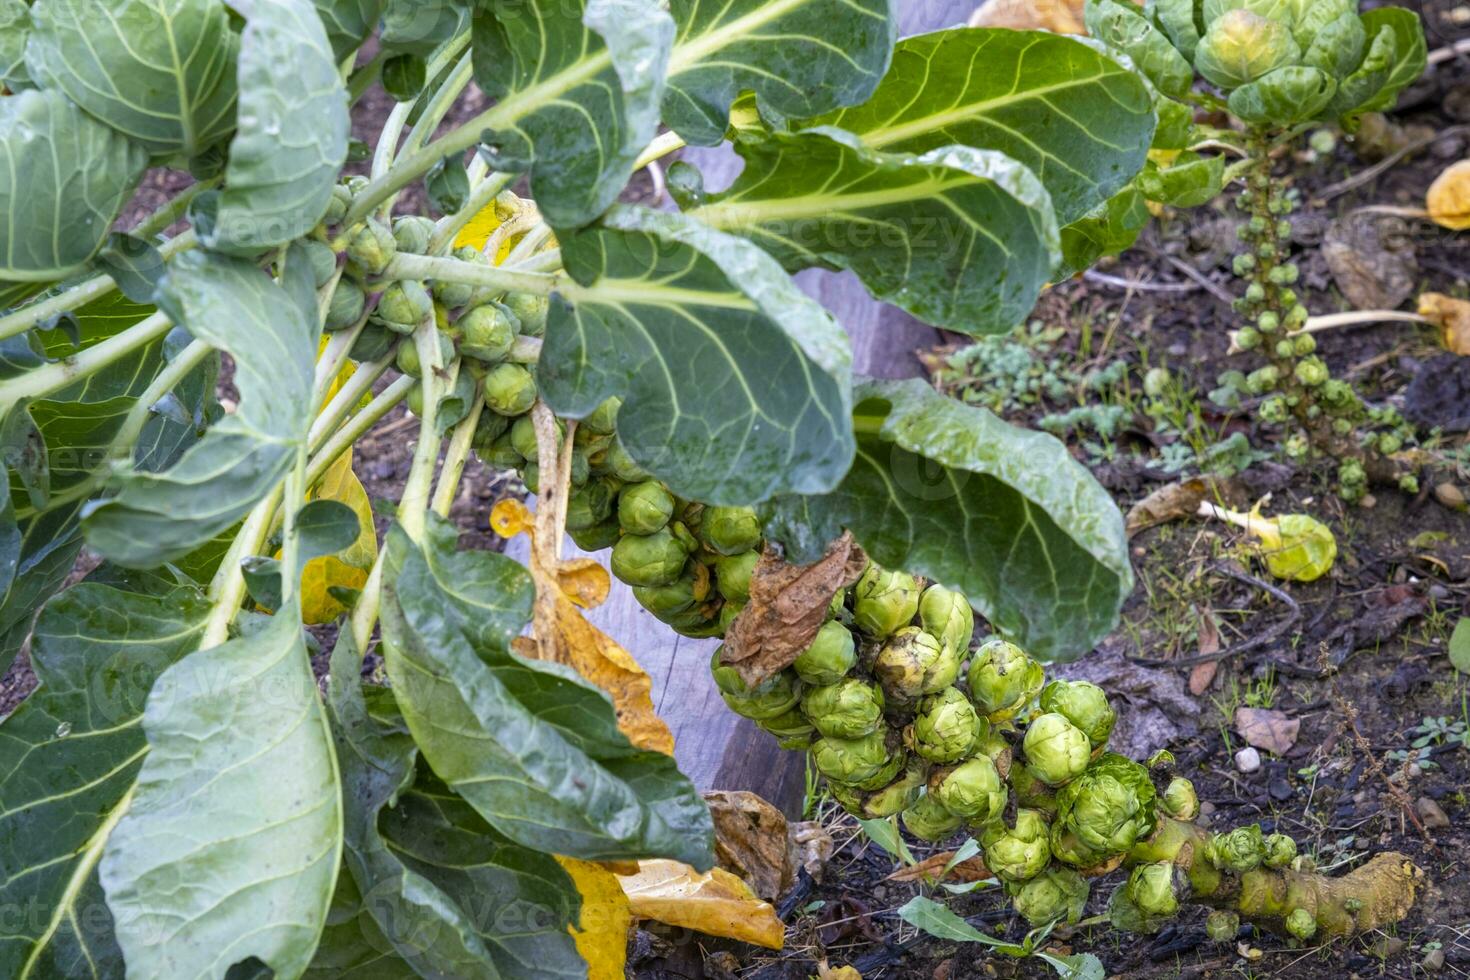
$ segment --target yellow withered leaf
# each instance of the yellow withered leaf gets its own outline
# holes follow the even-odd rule
[[[1439,293],[1426,293],[1420,296],[1418,311],[1421,315],[1429,318],[1440,328],[1442,343],[1449,352],[1462,356],[1470,356],[1470,301],[1458,299]]]
[[[1450,230],[1470,230],[1470,160],[1462,160],[1445,169],[1429,188],[1426,200],[1426,207],[1432,220]]]
[[[329,592],[334,587],[359,590],[364,587],[377,556],[377,544],[370,499],[352,469],[352,454],[350,450],[336,460],[308,495],[309,499],[334,500],[348,505],[358,517],[360,530],[357,540],[348,548],[336,554],[319,557],[307,563],[303,570],[301,585],[303,623],[320,624],[331,622],[349,610]]]
[[[1084,3],[1080,0],[987,0],[972,17],[970,23],[974,27],[1005,28],[1019,30],[1048,30],[1056,33],[1087,34],[1083,16]]]
[[[588,965],[588,980],[624,980],[628,934],[633,918],[628,899],[620,885],[620,879],[601,865],[558,856],[557,861],[573,880],[582,898],[579,927],[570,928],[578,952]]]
[[[453,244],[456,248],[467,245],[483,251],[493,235],[504,225],[522,213],[513,205],[493,200],[469,221],[456,237]],[[505,261],[514,247],[523,236],[526,225],[518,224],[507,230],[514,233],[504,235],[493,260],[497,265]]]
[[[785,929],[772,905],[758,898],[740,878],[718,867],[702,874],[679,862],[668,860],[641,861],[638,875],[618,878],[634,916],[694,930],[713,936],[735,939],[772,949],[782,949]]]

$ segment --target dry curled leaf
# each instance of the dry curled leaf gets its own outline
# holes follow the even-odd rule
[[[835,851],[835,843],[827,829],[818,821],[808,821],[790,825],[788,833],[796,865],[805,870],[810,877],[819,882],[823,879],[824,872]]]
[[[850,965],[844,965],[836,967],[831,967],[825,958],[818,963],[818,980],[863,980],[861,973],[854,967]]]
[[[810,644],[826,618],[833,595],[858,580],[868,560],[849,532],[842,534],[816,563],[805,566],[790,565],[768,550],[762,555],[751,577],[749,601],[727,632],[720,661],[734,667],[745,684],[753,687],[790,665]]]
[[[988,0],[971,16],[970,27],[1006,28],[1016,30],[1048,30],[1056,33],[1087,34],[1082,12],[1086,4],[1080,0]]]
[[[1420,296],[1418,308],[1420,315],[1430,318],[1440,328],[1442,343],[1447,350],[1459,356],[1470,356],[1470,301],[1458,299],[1439,293],[1425,293]]]
[[[1470,229],[1470,160],[1462,160],[1446,168],[1429,188],[1426,198],[1426,207],[1432,220],[1443,227],[1457,231]]]
[[[619,878],[600,865],[558,856],[557,861],[572,879],[581,897],[580,919],[578,925],[570,928],[578,952],[588,965],[588,980],[624,980],[628,934],[634,916]]]
[[[1275,709],[1241,707],[1235,712],[1235,729],[1250,746],[1282,756],[1295,745],[1299,735],[1301,724],[1300,720]]]
[[[701,932],[709,935],[735,939],[772,949],[783,948],[785,928],[772,905],[759,899],[741,879],[719,867],[702,874],[683,864],[668,860],[641,861],[638,875],[618,878],[634,916]]]
[[[791,886],[795,875],[795,860],[788,823],[781,811],[755,793],[744,791],[715,791],[704,794],[714,823],[716,842],[716,861],[720,866],[742,878],[760,898],[774,902]]]
[[[1193,516],[1201,502],[1221,496],[1226,490],[1223,482],[1207,477],[1194,477],[1163,486],[1155,490],[1130,508],[1126,518],[1126,533],[1130,537],[1147,528]]]
[[[1360,212],[1332,222],[1323,244],[1321,251],[1340,289],[1355,308],[1366,310],[1395,310],[1413,294],[1419,280],[1419,269],[1413,241],[1402,218]]]
[[[1198,632],[1198,653],[1202,656],[1213,655],[1221,649],[1221,638],[1211,610],[1207,607],[1195,607],[1200,620]],[[1202,696],[1209,688],[1216,676],[1219,666],[1219,660],[1208,660],[1196,664],[1191,670],[1188,685],[1191,694],[1197,697]]]
[[[957,852],[949,851],[933,855],[913,865],[901,868],[891,874],[885,880],[899,882],[921,881],[928,882],[937,882],[943,874],[944,879],[964,883],[987,880],[994,877],[978,855],[959,862],[945,874],[945,869]]]

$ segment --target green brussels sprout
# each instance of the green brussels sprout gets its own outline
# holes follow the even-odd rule
[[[1112,753],[1106,753],[1081,774],[1057,792],[1057,820],[1076,836],[1081,846],[1104,858],[1125,852],[1140,840],[1146,839],[1154,830],[1156,794],[1147,770],[1136,762]]]
[[[912,620],[917,613],[920,594],[917,581],[905,572],[884,570],[875,563],[870,563],[854,588],[853,614],[855,623],[862,631],[879,639],[889,636]]]
[[[607,484],[599,480],[584,483],[576,488],[568,498],[565,525],[568,530],[579,530],[589,528],[602,522],[611,515],[614,496]]]
[[[580,422],[578,431],[605,436],[614,434],[616,430],[616,419],[622,402],[621,398],[611,397],[598,405],[596,409]]]
[[[586,552],[598,552],[615,545],[621,534],[621,527],[615,519],[606,519],[590,527],[574,530],[569,530],[569,534],[577,547]]]
[[[1008,826],[1002,821],[994,822],[984,829],[980,840],[986,867],[1004,881],[1018,883],[1033,878],[1046,868],[1050,860],[1049,827],[1043,814],[1033,809],[1019,809],[1014,826]]]
[[[901,817],[904,828],[915,837],[930,842],[942,841],[955,833],[963,825],[963,818],[948,811],[933,797],[926,794],[918,798],[902,812]]]
[[[931,773],[928,781],[929,793],[948,811],[964,818],[973,825],[984,825],[999,817],[1004,809],[1008,798],[1006,786],[992,760],[985,755],[979,753],[951,767],[936,769]]]
[[[1293,838],[1284,834],[1274,833],[1265,837],[1264,843],[1265,853],[1264,862],[1267,867],[1274,868],[1283,868],[1289,866],[1297,855],[1297,845]]]
[[[401,280],[391,284],[381,295],[374,313],[375,320],[396,333],[409,335],[427,318],[433,315],[432,300],[421,282],[413,280]]]
[[[1047,713],[1036,718],[1027,728],[1023,742],[1023,750],[1028,771],[1043,783],[1054,787],[1063,785],[1087,769],[1091,758],[1092,745],[1087,735],[1060,713]]]
[[[1259,867],[1267,854],[1261,828],[1255,824],[1211,837],[1206,848],[1206,858],[1217,868],[1243,874]]]
[[[821,735],[843,739],[860,738],[878,729],[883,723],[884,698],[881,689],[876,685],[857,678],[845,678],[834,683],[806,689],[802,699],[802,710]]]
[[[355,326],[362,317],[366,304],[366,295],[362,287],[355,281],[344,276],[338,281],[330,300],[323,328],[328,332],[344,330]]]
[[[988,729],[988,725],[978,716],[968,698],[957,688],[949,687],[920,701],[913,725],[913,749],[920,756],[928,761],[941,764],[957,762],[970,754],[979,739]]]
[[[511,424],[511,420],[490,410],[486,409],[481,411],[472,441],[473,447],[478,451],[487,451],[499,437],[507,432]]]
[[[624,583],[635,586],[656,586],[669,584],[676,580],[682,571],[688,557],[688,549],[666,528],[649,535],[624,534],[613,547],[610,570]]]
[[[486,451],[478,451],[482,461],[490,468],[496,470],[517,470],[526,465],[526,460],[512,445],[510,433],[506,432],[494,440]]]
[[[1143,934],[1158,933],[1168,922],[1169,918],[1151,916],[1136,905],[1132,898],[1128,881],[1117,885],[1109,898],[1108,913],[1112,927],[1121,931]]]
[[[414,386],[408,393],[405,402],[408,412],[417,417],[422,417],[424,409],[424,391],[422,383]],[[534,487],[531,492],[535,492]]]
[[[712,507],[706,509],[698,531],[700,540],[712,550],[722,555],[730,556],[750,551],[760,543],[762,534],[759,520],[753,508],[745,507]]]
[[[759,727],[776,737],[781,748],[788,751],[800,751],[809,748],[816,730],[808,721],[799,709],[794,709],[774,718],[761,721],[757,723]]]
[[[432,283],[431,292],[435,299],[448,309],[459,309],[470,303],[475,294],[475,287],[469,284],[436,280]],[[472,246],[458,246],[452,254],[458,261],[487,266],[491,264],[487,256]]]
[[[395,218],[392,223],[392,230],[398,252],[425,255],[435,231],[435,222],[429,218],[417,215],[403,215]]]
[[[1298,907],[1292,910],[1286,919],[1284,924],[1287,932],[1301,942],[1307,942],[1315,936],[1318,927],[1314,915],[1307,909]]]
[[[1090,889],[1088,881],[1075,871],[1067,868],[1053,867],[1018,886],[1012,897],[1013,908],[1033,927],[1040,927],[1059,920],[1074,923],[1079,920],[1087,902]]]
[[[590,465],[585,455],[580,452],[574,451],[571,457],[569,476],[570,482],[575,489],[585,485],[590,477]],[[604,482],[609,492],[609,515],[613,512],[612,507],[616,500],[617,494],[621,487],[620,481],[608,479]]]
[[[894,781],[910,762],[909,754],[897,742],[892,732],[885,727],[883,730],[890,754],[886,763],[873,775],[863,780],[850,784],[853,788],[861,791],[870,792],[882,789]]]
[[[1104,691],[1092,682],[1056,680],[1046,685],[1040,696],[1040,705],[1043,711],[1059,713],[1085,734],[1094,748],[1102,746],[1107,742],[1116,721],[1116,716]]]
[[[742,602],[726,600],[721,606],[718,621],[721,636],[727,632],[746,605]]]
[[[692,638],[701,639],[720,636],[718,620],[701,605],[680,614],[658,617],[658,619],[680,635]]]
[[[1314,0],[1295,17],[1292,34],[1304,53],[1303,63],[1321,69],[1338,78],[1347,77],[1362,63],[1368,47],[1367,30],[1357,11],[1357,0]]]
[[[847,597],[847,589],[839,589],[834,594],[829,604],[827,615],[829,619],[836,618],[844,611]]]
[[[688,553],[693,554],[699,551],[700,546],[698,541],[682,521],[674,520],[668,525],[668,529],[683,546]]]
[[[531,337],[541,337],[544,333],[549,311],[549,301],[548,297],[527,293],[510,292],[506,294],[502,302],[517,319],[520,324],[520,331],[523,335]]]
[[[1226,910],[1213,910],[1207,915],[1205,925],[1207,935],[1213,941],[1222,943],[1234,941],[1238,937],[1240,926],[1240,919],[1237,913]]]
[[[626,485],[619,496],[617,513],[619,521],[625,530],[633,534],[652,534],[667,525],[674,511],[674,498],[659,481],[650,480],[638,483]]]
[[[721,556],[715,559],[714,566],[719,591],[727,600],[743,604],[749,600],[750,581],[754,570],[760,559],[760,552],[752,551],[736,556]]]
[[[1193,783],[1185,777],[1176,776],[1169,782],[1158,802],[1169,816],[1182,821],[1192,821],[1198,816],[1200,809],[1199,800]]]
[[[498,303],[487,302],[465,313],[455,324],[462,333],[461,351],[464,355],[488,363],[498,363],[507,357],[514,346],[517,335],[517,324],[509,313]]]
[[[1102,868],[1109,863],[1110,857],[1085,846],[1077,837],[1075,833],[1059,822],[1054,822],[1051,828],[1049,841],[1053,858],[1057,861],[1068,866],[1084,870]]]
[[[669,585],[649,586],[634,586],[632,591],[639,604],[656,616],[673,616],[686,612],[706,597],[701,592],[707,593],[707,585],[702,587],[692,571],[687,570]]]
[[[975,752],[986,756],[995,764],[1002,777],[1006,778],[1013,770],[1012,763],[1012,750],[1010,745],[1000,733],[987,725],[987,731],[977,743]]]
[[[811,758],[818,772],[830,781],[852,785],[869,780],[881,772],[891,762],[891,752],[887,742],[887,730],[882,727],[858,739],[843,739],[824,736],[812,743]]]
[[[528,459],[537,459],[539,452],[539,447],[534,420],[528,415],[523,415],[514,420],[510,428],[512,444],[520,454]],[[560,419],[555,419],[555,425],[557,432],[557,444],[559,448],[564,443],[565,425]]]
[[[325,287],[335,274],[337,269],[337,255],[326,243],[313,239],[302,239],[298,241],[305,254],[312,271],[314,285],[318,289]]]
[[[1223,89],[1232,90],[1256,80],[1279,68],[1298,63],[1302,53],[1287,24],[1245,9],[1235,9],[1214,20],[1196,50],[1195,67],[1207,80]]]
[[[353,175],[346,178],[343,182],[343,184],[350,194],[354,197],[366,189],[370,181],[368,177],[361,175]]]
[[[775,718],[798,706],[802,688],[799,680],[790,671],[782,671],[752,688],[745,684],[735,667],[721,663],[720,657],[724,649],[721,645],[712,654],[710,667],[713,679],[723,699],[737,714],[757,721]]]
[[[500,414],[513,417],[526,413],[536,401],[537,387],[533,375],[522,365],[510,363],[497,364],[486,376],[484,383],[485,402],[490,408]]]
[[[608,449],[605,467],[611,474],[628,483],[640,482],[650,478],[650,474],[635,462],[626,451],[619,441],[615,441]]]
[[[351,206],[353,195],[352,191],[342,184],[337,184],[332,189],[326,212],[323,217],[322,221],[324,225],[334,225],[340,222],[346,215]]]
[[[1056,794],[1054,789],[1036,777],[1026,766],[1013,764],[1009,767],[1007,780],[1018,805],[1052,814],[1056,809]]]
[[[836,783],[828,783],[829,791],[852,815],[867,819],[881,819],[893,816],[905,810],[917,800],[925,784],[925,767],[920,763],[908,759],[901,771],[894,779],[871,791],[866,791]]]
[[[1166,918],[1175,916],[1179,910],[1181,889],[1187,894],[1188,881],[1174,864],[1167,862],[1158,862],[1138,865],[1132,869],[1128,881],[1129,896],[1135,906],[1150,917]]]
[[[971,696],[978,710],[993,722],[1009,720],[1022,710],[1040,690],[1045,680],[1044,669],[1014,644],[998,639],[991,639],[981,646],[972,659],[967,678]]]
[[[961,661],[968,650],[974,627],[973,611],[966,597],[962,594],[939,585],[933,585],[923,591],[919,602],[918,613],[923,628],[942,642],[948,651],[959,653]]]
[[[929,633],[917,627],[904,627],[892,635],[879,651],[873,661],[872,670],[887,692],[900,702],[943,691],[953,683],[954,677],[950,672],[954,656],[946,657],[942,643]]]
[[[792,667],[806,683],[816,685],[837,685],[852,669],[857,661],[856,648],[851,632],[839,622],[827,621],[818,631],[812,642],[793,662]],[[717,565],[718,580],[723,584],[725,580]],[[881,688],[877,696],[881,706],[882,698]]]
[[[347,236],[346,256],[368,276],[378,276],[384,272],[396,254],[397,245],[392,231],[374,218],[370,218],[352,229]]]

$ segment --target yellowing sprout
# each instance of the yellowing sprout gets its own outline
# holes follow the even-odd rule
[[[1331,569],[1337,555],[1337,543],[1328,526],[1308,515],[1290,514],[1274,518],[1264,518],[1260,513],[1261,504],[1257,504],[1248,514],[1233,511],[1205,502],[1198,508],[1200,516],[1211,517],[1242,527],[1259,541],[1262,559],[1271,575],[1278,579],[1305,582],[1315,581]]]

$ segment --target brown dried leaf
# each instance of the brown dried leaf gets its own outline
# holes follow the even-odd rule
[[[837,591],[857,581],[868,561],[850,533],[845,533],[828,547],[826,554],[814,564],[803,566],[789,565],[768,548],[752,573],[749,601],[727,631],[720,662],[734,667],[745,684],[755,686],[790,665],[810,644],[826,618],[829,604]]]
[[[1429,188],[1426,199],[1426,206],[1432,220],[1450,230],[1470,230],[1470,160],[1462,160],[1445,169]]]
[[[1193,477],[1158,488],[1129,509],[1126,519],[1126,533],[1130,537],[1147,528],[1194,516],[1201,502],[1222,495],[1225,489],[1223,482],[1207,477]]]
[[[949,851],[933,855],[911,866],[901,868],[890,875],[886,880],[898,882],[920,881],[937,882],[947,865],[954,857],[956,852]],[[963,882],[982,881],[994,877],[985,865],[982,857],[976,856],[959,862],[943,877]]]
[[[1447,350],[1459,356],[1470,356],[1470,302],[1437,293],[1425,293],[1419,297],[1418,313],[1433,320],[1442,332],[1442,343]]]
[[[977,27],[1006,28],[1016,30],[1046,30],[1058,33],[1087,34],[1083,18],[1084,2],[1080,0],[989,0],[971,17],[970,26]]]
[[[789,835],[788,823],[781,811],[755,793],[744,791],[715,791],[704,794],[714,823],[716,840],[716,862],[722,867],[743,879],[759,897],[774,903],[794,882],[796,858]]]
[[[1301,724],[1300,719],[1290,717],[1280,710],[1240,707],[1235,713],[1235,728],[1248,744],[1279,756],[1283,755],[1295,745],[1299,735]]]
[[[791,825],[789,829],[789,837],[796,864],[807,872],[815,881],[821,881],[827,864],[829,863],[835,850],[835,843],[827,829],[818,821],[807,821]]]
[[[1367,310],[1395,310],[1413,294],[1420,277],[1412,235],[1407,234],[1401,218],[1370,214],[1357,214],[1332,222],[1321,250],[1340,290],[1356,308]]]
[[[1217,653],[1221,648],[1220,634],[1210,608],[1196,606],[1196,611],[1200,618],[1198,650],[1199,655],[1206,656]],[[1198,697],[1207,691],[1218,673],[1219,662],[1211,660],[1196,664],[1191,671],[1188,685],[1191,694]]]
[[[759,899],[740,878],[718,867],[702,874],[679,862],[668,860],[641,861],[638,875],[619,878],[634,916],[694,930],[713,936],[731,938],[773,949],[782,949],[785,929],[772,905]]]

